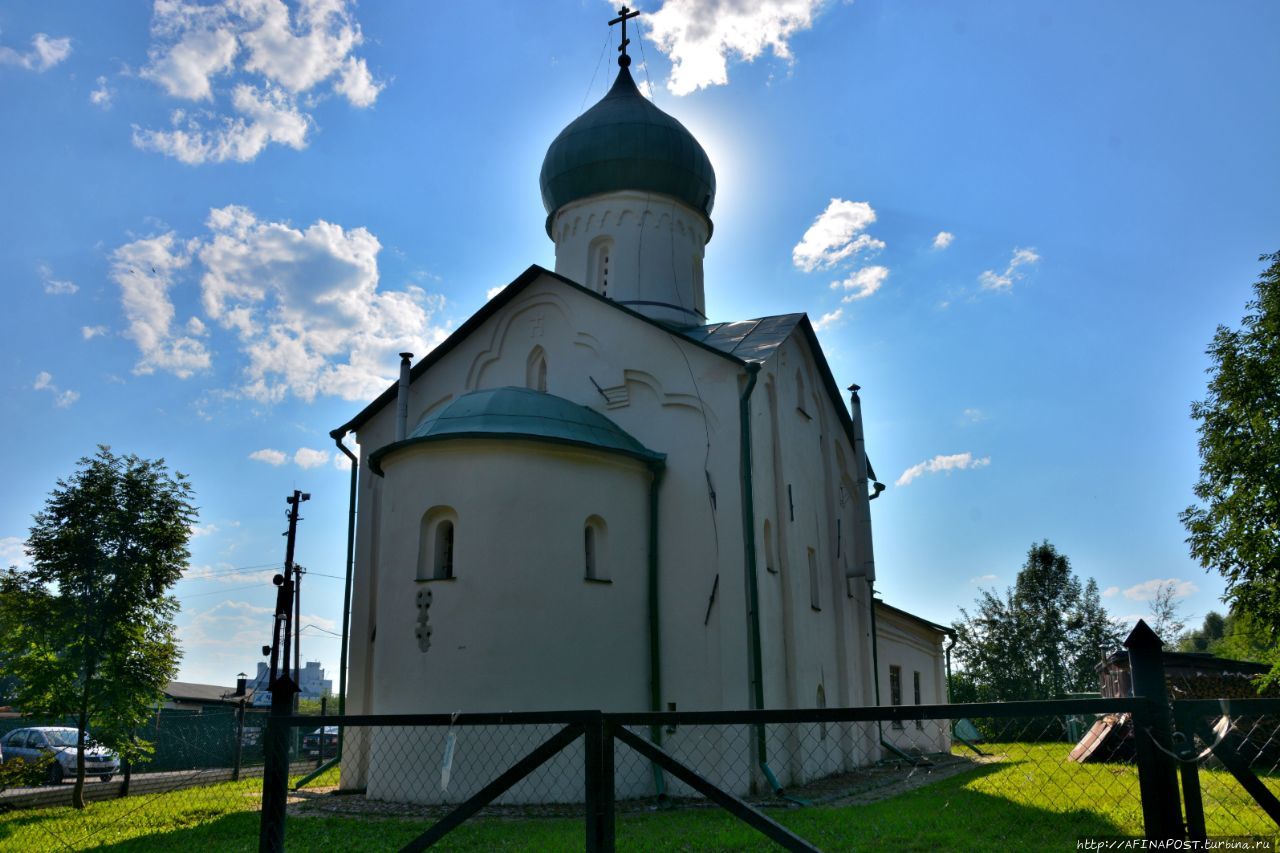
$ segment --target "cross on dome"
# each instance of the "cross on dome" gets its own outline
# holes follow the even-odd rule
[[[630,11],[627,6],[622,6],[619,10],[619,17],[608,22],[610,27],[621,22],[621,42],[618,49],[621,55],[618,59],[618,64],[624,68],[630,65],[631,60],[625,49],[629,43],[626,33],[626,23],[628,19],[636,17],[640,14],[640,10]]]

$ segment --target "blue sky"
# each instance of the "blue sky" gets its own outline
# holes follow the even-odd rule
[[[815,320],[839,384],[862,384],[870,456],[888,490],[874,505],[879,588],[890,603],[948,622],[984,588],[1011,583],[1030,543],[1046,537],[1103,587],[1114,616],[1144,614],[1153,580],[1176,580],[1189,615],[1217,607],[1223,584],[1188,558],[1177,513],[1189,503],[1198,465],[1188,403],[1204,395],[1205,348],[1217,323],[1238,324],[1263,254],[1280,248],[1280,55],[1273,49],[1280,9],[1274,2],[1078,4],[761,1],[743,13],[724,0],[650,0],[630,50],[656,103],[686,124],[709,150],[720,184],[705,272],[709,315],[724,320],[803,310]],[[49,489],[98,444],[166,460],[193,479],[201,512],[189,576],[178,584],[184,679],[225,684],[256,665],[273,598],[268,576],[283,556],[284,496],[296,486],[313,494],[300,529],[306,655],[336,674],[348,481],[327,435],[394,376],[396,351],[424,353],[530,263],[553,266],[536,176],[554,134],[605,92],[614,70],[605,2],[462,3],[132,3],[9,3],[0,9],[0,271],[7,299],[0,345],[8,442],[0,547],[6,561],[22,563],[21,541]]]

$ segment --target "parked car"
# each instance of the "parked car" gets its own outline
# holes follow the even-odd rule
[[[29,762],[39,761],[43,756],[52,756],[54,760],[49,767],[48,784],[60,784],[65,777],[75,777],[78,730],[70,727],[33,727],[17,729],[0,738],[0,753],[5,761],[12,761],[20,758]],[[119,759],[117,754],[94,741],[86,731],[85,768],[87,776],[97,776],[106,783],[119,771]]]
[[[302,743],[302,751],[308,756],[314,758],[328,758],[336,756],[338,740],[338,726],[325,726],[303,736]]]

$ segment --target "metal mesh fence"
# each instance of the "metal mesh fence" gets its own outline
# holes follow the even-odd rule
[[[612,752],[611,780],[619,844],[637,849],[742,847],[762,841],[671,767],[662,769],[617,732],[657,745],[678,765],[825,850],[884,845],[1069,848],[1083,835],[1142,835],[1143,821],[1137,757],[1144,730],[1134,723],[1130,699],[1008,705],[747,713],[601,715],[597,713],[398,718],[346,718],[341,759],[298,792],[292,788],[324,758],[319,719],[287,718],[288,793],[278,787],[288,849],[328,849],[334,838],[359,839],[360,849],[397,849],[449,815],[529,756],[551,748],[546,760],[478,810],[480,823],[464,827],[476,849],[504,845],[517,850],[534,835],[547,850],[582,846],[583,817],[590,821],[587,774],[589,717]],[[32,785],[17,781],[0,794],[0,849],[81,849],[149,838],[150,849],[256,847],[263,804],[263,748],[273,743],[246,720],[240,779],[232,781],[219,720],[184,740],[177,725],[168,734],[188,768],[134,770],[126,796],[119,779],[87,782],[88,809],[70,808],[71,785]],[[1193,745],[1209,835],[1276,834],[1276,825],[1202,739]],[[1179,730],[1203,723],[1271,792],[1280,793],[1280,713],[1219,715],[1201,714]]]
[[[87,773],[83,788],[85,809],[74,808],[75,781],[74,756],[57,757],[47,748],[27,748],[30,737],[17,736],[44,728],[27,719],[25,726],[12,726],[3,748],[5,761],[0,768],[0,850],[77,850],[149,839],[161,849],[181,848],[192,827],[215,822],[234,837],[252,842],[257,837],[262,795],[263,756],[261,734],[267,714],[246,712],[242,733],[233,709],[214,709],[202,714],[163,715],[139,736],[151,741],[155,750],[148,760],[107,773]],[[302,753],[300,737],[290,738],[288,758],[290,772],[296,777],[316,767],[316,761]],[[236,764],[236,733],[241,732],[240,763]],[[51,769],[61,763],[60,773]]]
[[[1280,700],[1255,700],[1245,705],[1264,705],[1264,713],[1236,713],[1228,706],[1205,713],[1203,707],[1178,715],[1180,758],[1184,791],[1187,786],[1188,769],[1194,773],[1202,804],[1204,825],[1207,835],[1251,835],[1276,836],[1277,824],[1259,799],[1266,800],[1269,795],[1274,805],[1280,797]]]

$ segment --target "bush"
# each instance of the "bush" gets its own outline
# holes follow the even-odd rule
[[[56,760],[51,753],[42,756],[34,761],[28,761],[22,758],[15,758],[4,762],[0,767],[0,791],[10,788],[35,786],[43,784],[48,780],[50,767]]]

